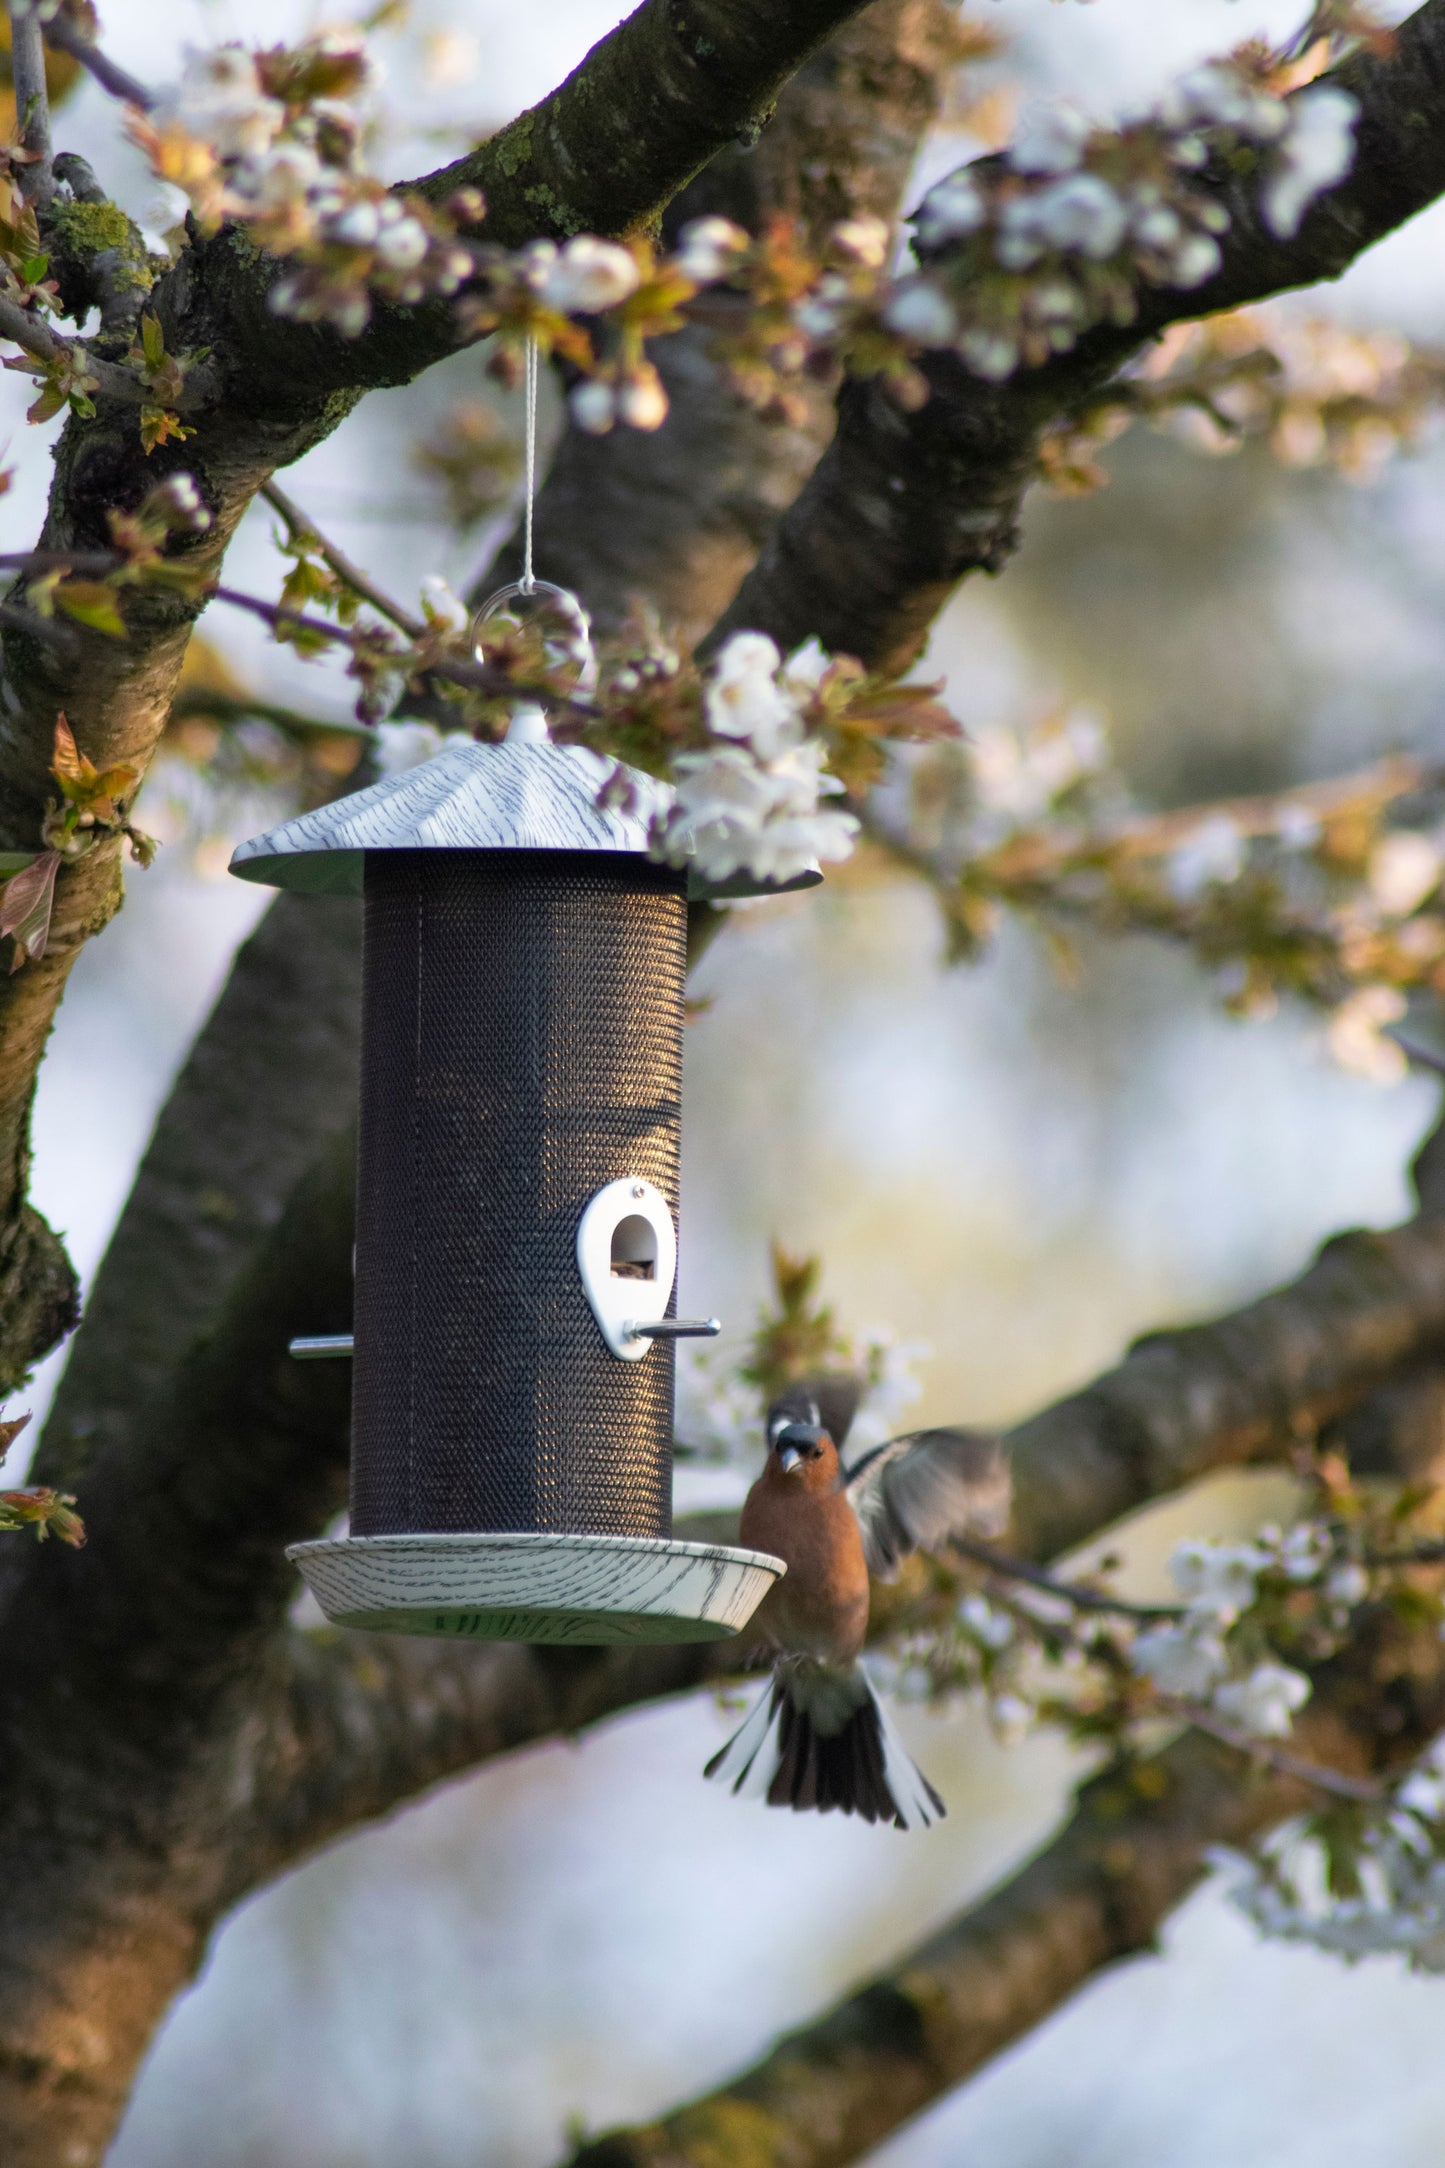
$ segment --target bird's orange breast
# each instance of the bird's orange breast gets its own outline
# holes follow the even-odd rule
[[[782,1650],[811,1655],[828,1662],[849,1663],[861,1650],[867,1626],[869,1590],[861,1533],[853,1508],[840,1488],[821,1493],[807,1487],[799,1477],[784,1475],[769,1467],[753,1486],[743,1508],[739,1533],[743,1544],[783,1559],[788,1574],[774,1586],[755,1616],[754,1625]]]

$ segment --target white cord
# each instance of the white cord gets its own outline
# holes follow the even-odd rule
[[[535,335],[529,334],[527,339],[524,380],[525,396],[525,486],[523,567],[520,587],[523,594],[530,595],[535,587],[533,564],[533,529],[535,485],[536,421],[538,374],[538,350]]]

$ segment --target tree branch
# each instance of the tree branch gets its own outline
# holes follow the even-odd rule
[[[112,96],[143,111],[150,110],[154,104],[154,94],[115,62],[92,40],[84,36],[64,14],[60,14],[44,25],[45,42],[74,59]]]
[[[272,479],[263,486],[260,495],[282,516],[292,542],[308,539],[327,566],[346,587],[413,639],[420,638],[426,630],[425,622],[389,597],[328,538],[293,499]]]
[[[43,209],[53,194],[49,100],[45,76],[43,33],[38,8],[28,0],[10,0],[10,56],[12,83],[21,148],[35,161],[19,168],[20,189],[26,200]]]
[[[79,347],[79,343],[54,334],[42,318],[0,295],[0,340],[10,341],[42,363],[53,363],[81,353],[84,368],[79,370],[107,398],[138,408],[152,397],[133,371]],[[214,394],[214,374],[210,372],[187,382],[178,400],[178,410],[190,412]]]
[[[1439,197],[1445,184],[1445,0],[1429,0],[1398,29],[1390,57],[1357,53],[1330,74],[1357,99],[1356,155],[1348,176],[1316,201],[1296,238],[1281,242],[1262,225],[1250,175],[1222,183],[1219,191],[1231,217],[1219,274],[1197,289],[1143,288],[1134,325],[1096,330],[1053,363],[989,385],[948,354],[922,359],[931,397],[907,415],[875,381],[848,380],[840,393],[836,438],[711,637],[714,643],[743,625],[769,632],[786,653],[810,635],[881,670],[904,669],[921,648],[929,626],[959,581],[974,571],[997,572],[1017,546],[1021,501],[1034,478],[1042,431],[1101,385],[1166,326],[1340,275],[1361,253]]]

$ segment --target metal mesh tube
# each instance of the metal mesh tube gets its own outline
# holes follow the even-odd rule
[[[670,1533],[673,1347],[660,1342],[638,1363],[609,1355],[580,1283],[573,1246],[583,1206],[602,1184],[633,1173],[654,1182],[677,1213],[686,909],[679,877],[636,856],[580,852],[401,850],[367,853],[353,1412],[352,1519],[353,1533],[537,1531],[665,1536]]]

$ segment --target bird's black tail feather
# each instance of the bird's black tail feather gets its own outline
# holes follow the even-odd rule
[[[779,1666],[774,1678],[745,1722],[705,1769],[706,1777],[728,1783],[735,1794],[765,1799],[768,1805],[857,1815],[869,1822],[887,1821],[902,1829],[925,1827],[945,1814],[943,1801],[912,1760],[862,1670],[855,1666],[842,1671],[795,1659]]]

